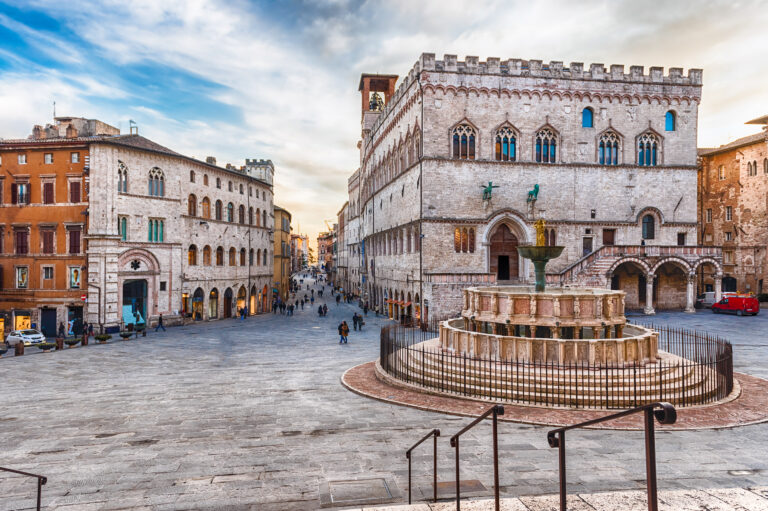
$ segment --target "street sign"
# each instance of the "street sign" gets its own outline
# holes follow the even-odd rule
[[[83,302],[87,301],[87,295],[83,294],[82,296],[81,294],[81,299]]]

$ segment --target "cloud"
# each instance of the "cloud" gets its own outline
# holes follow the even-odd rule
[[[347,179],[357,166],[360,113],[357,83],[361,72],[406,74],[422,52],[514,58],[613,63],[704,68],[704,99],[700,111],[700,145],[715,145],[756,130],[741,123],[766,112],[754,110],[768,103],[768,69],[761,64],[767,41],[768,11],[760,1],[711,0],[699,2],[560,0],[533,2],[492,0],[484,2],[391,0],[387,2],[341,0],[250,3],[243,0],[132,1],[34,0],[27,6],[59,21],[63,30],[55,34],[0,14],[0,25],[13,28],[25,41],[58,63],[46,69],[0,43],[0,58],[12,65],[12,72],[0,75],[0,108],[5,113],[4,136],[20,136],[48,117],[53,96],[73,115],[91,115],[111,123],[136,118],[143,134],[177,151],[199,157],[215,154],[220,162],[240,163],[246,158],[270,158],[276,163],[276,202],[288,208],[312,237],[324,227],[322,220],[332,218],[346,199]]]

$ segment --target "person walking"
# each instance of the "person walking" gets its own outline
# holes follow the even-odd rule
[[[342,344],[344,341],[343,326],[343,322],[338,325],[337,329],[340,337],[339,344]]]
[[[366,301],[363,308],[364,314],[366,317],[369,309],[369,306],[368,301]]]
[[[88,326],[88,336],[91,337],[94,335],[93,327],[93,323],[90,323]]]
[[[323,314],[324,316],[327,315],[328,309],[326,304],[323,304]]]
[[[339,294],[337,294],[336,297],[336,301],[337,307],[340,303],[341,295]]]
[[[352,319],[353,321],[353,328],[356,332],[357,331],[358,321],[358,317],[356,313],[357,312],[355,312]]]
[[[161,328],[162,328],[165,333],[166,329],[164,326],[163,321],[163,316],[164,315],[160,314],[158,319],[158,323],[156,327],[155,332],[159,331],[157,330]]]
[[[323,315],[323,308],[324,307],[320,306],[318,308],[318,313],[321,318]]]
[[[349,328],[345,321],[341,321],[343,322],[338,326],[338,331],[340,336],[340,340],[339,343],[348,343],[348,338]]]
[[[313,306],[314,302],[314,297],[313,295],[310,299],[310,302]]]

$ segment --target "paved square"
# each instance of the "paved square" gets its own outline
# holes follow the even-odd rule
[[[459,430],[468,420],[392,405],[364,398],[344,389],[338,381],[345,369],[378,357],[378,327],[385,323],[369,313],[364,333],[351,332],[349,345],[339,345],[336,328],[342,317],[350,323],[355,307],[328,302],[329,317],[319,319],[314,306],[291,317],[272,315],[191,325],[131,341],[1,359],[2,393],[0,404],[3,452],[0,465],[43,474],[50,478],[43,492],[46,510],[129,509],[247,509],[270,510],[319,509],[322,487],[332,481],[375,479],[391,481],[407,499],[407,465],[404,450],[430,428],[441,428],[444,438]],[[659,487],[669,489],[768,486],[768,424],[735,429],[657,433]],[[569,493],[644,489],[644,459],[642,433],[583,431],[569,437]],[[501,484],[504,496],[538,495],[557,492],[557,453],[546,444],[546,427],[506,424],[500,426]],[[651,318],[654,322],[713,331],[735,342],[735,370],[768,378],[768,311],[756,317],[716,316],[705,310],[694,315],[664,313]],[[490,427],[473,430],[462,441],[462,479],[479,479],[487,489],[492,489]],[[17,476],[0,475],[0,509],[29,509],[33,504],[34,482]],[[431,448],[414,452],[414,488],[431,489]],[[439,481],[452,480],[454,465],[446,437],[439,443]]]

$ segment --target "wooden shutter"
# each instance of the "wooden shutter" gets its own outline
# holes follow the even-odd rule
[[[18,200],[18,186],[16,183],[12,183],[11,186],[11,203],[13,204],[17,204]]]
[[[69,241],[70,241],[69,246],[69,254],[80,254],[80,229],[71,229],[69,233],[70,236]]]
[[[80,203],[80,182],[70,182],[70,203]]]
[[[54,183],[47,182],[43,184],[43,204],[54,204]]]
[[[28,253],[28,232],[25,230],[16,230],[16,254],[22,255]]]

